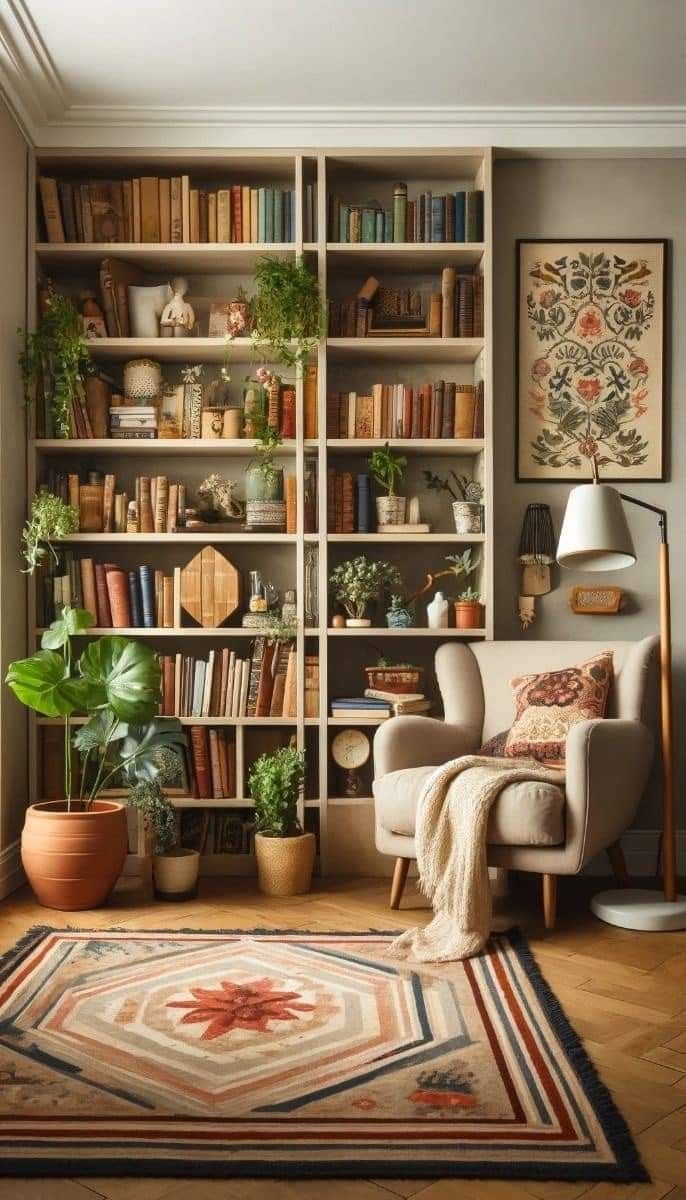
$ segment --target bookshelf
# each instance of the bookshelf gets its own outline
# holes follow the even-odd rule
[[[256,568],[297,593],[298,700],[295,718],[182,718],[182,724],[228,728],[235,739],[237,795],[227,800],[174,796],[176,807],[248,810],[247,771],[256,754],[292,736],[307,752],[310,767],[301,816],[319,835],[318,869],[325,873],[387,873],[392,865],[375,852],[370,767],[361,796],[342,796],[330,754],[330,741],[341,725],[354,724],[372,736],[379,719],[348,721],[327,716],[332,696],[361,694],[364,668],[381,651],[422,665],[429,686],[435,648],[444,639],[493,637],[493,497],[492,152],[488,149],[419,151],[379,149],[319,151],[116,150],[36,152],[31,166],[29,271],[30,321],[35,322],[37,280],[46,276],[75,297],[82,289],[96,290],[100,260],[113,256],[144,270],[154,284],[180,273],[189,279],[189,297],[199,315],[196,298],[232,297],[241,286],[250,294],[255,263],[265,253],[288,261],[302,255],[318,277],[324,296],[341,297],[373,274],[385,284],[434,290],[443,267],[484,276],[483,337],[322,337],[312,359],[318,367],[317,438],[304,438],[304,380],[296,378],[296,437],[278,448],[279,463],[296,476],[297,526],[294,534],[227,532],[144,534],[76,534],[65,540],[77,552],[129,563],[152,561],[166,571],[189,560],[201,544],[219,545],[244,575]],[[295,192],[295,240],[289,243],[53,243],[43,240],[35,182],[40,174],[62,179],[126,179],[136,175],[183,175],[216,187],[229,178],[243,184],[274,183]],[[430,534],[342,533],[327,530],[327,468],[361,470],[370,451],[384,439],[327,437],[327,392],[366,389],[379,378],[416,384],[439,377],[463,383],[484,382],[484,436],[476,438],[390,438],[390,445],[409,458],[410,494],[420,492],[423,518],[432,522]],[[337,563],[361,553],[397,564],[409,593],[450,553],[474,546],[483,555],[476,583],[485,600],[482,629],[426,629],[425,604],[420,600],[417,628],[331,628],[327,599],[329,573]],[[195,483],[214,470],[239,479],[252,454],[253,443],[245,439],[131,441],[41,438],[29,441],[28,488],[30,496],[47,470],[100,469],[126,477],[163,473]],[[483,191],[483,240],[478,242],[342,242],[329,238],[328,194],[349,195],[351,202],[378,195],[385,203],[397,179],[407,180],[408,195],[475,188]],[[205,363],[206,381],[225,361],[225,340],[202,336],[189,339],[103,338],[88,344],[95,362],[118,380],[128,359],[148,357],[160,362],[166,378],[188,363]],[[484,533],[465,537],[453,533],[448,500],[422,493],[417,482],[424,467],[443,473],[450,467],[472,473],[484,486]],[[147,642],[163,654],[183,652],[206,656],[208,650],[228,646],[243,654],[256,631],[240,627],[232,617],[226,626],[210,630],[189,625],[117,631]],[[244,876],[255,869],[251,854],[203,854],[203,874]],[[229,349],[233,396],[238,396],[243,378],[259,362],[249,338],[236,338]],[[319,658],[319,717],[304,717],[304,656]],[[318,623],[305,625],[305,562],[314,547],[317,553]],[[30,799],[40,798],[39,740],[52,721],[30,718]],[[317,534],[304,531],[304,481],[307,462],[317,463]],[[316,190],[316,241],[304,240],[307,185]],[[31,645],[40,640],[35,579],[31,581],[28,622]],[[291,379],[293,375],[267,359],[266,364]],[[90,636],[112,631],[92,628]]]

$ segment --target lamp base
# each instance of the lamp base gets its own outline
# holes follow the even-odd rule
[[[606,923],[623,928],[644,931],[672,931],[686,929],[686,895],[678,895],[675,902],[666,901],[662,891],[638,888],[626,888],[604,891],[594,896],[591,902],[591,909],[594,914]]]

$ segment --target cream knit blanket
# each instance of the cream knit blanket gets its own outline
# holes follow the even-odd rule
[[[491,899],[487,861],[487,825],[491,808],[501,790],[510,783],[525,781],[551,782],[559,786],[562,774],[533,760],[501,759],[471,755],[457,758],[437,768],[425,784],[418,806],[415,844],[421,889],[433,905],[434,916],[427,926],[406,931],[392,943],[389,953],[395,957],[429,962],[460,960],[479,953],[490,935]]]

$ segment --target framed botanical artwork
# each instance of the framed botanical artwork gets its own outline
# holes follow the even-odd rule
[[[589,482],[596,459],[601,481],[661,481],[664,476],[665,326],[667,241],[663,239],[627,240],[520,240],[517,244],[517,382],[516,477],[519,481]]]

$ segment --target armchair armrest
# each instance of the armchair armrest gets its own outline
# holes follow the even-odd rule
[[[640,720],[605,719],[581,721],[569,730],[566,745],[566,851],[579,855],[576,870],[581,870],[585,863],[620,837],[633,821],[649,774],[653,755],[653,734]]]
[[[374,769],[376,778],[396,770],[425,765],[439,765],[457,756],[474,752],[479,746],[479,734],[472,729],[457,725],[451,725],[437,719],[416,715],[405,715],[388,719],[377,729],[374,739]]]

